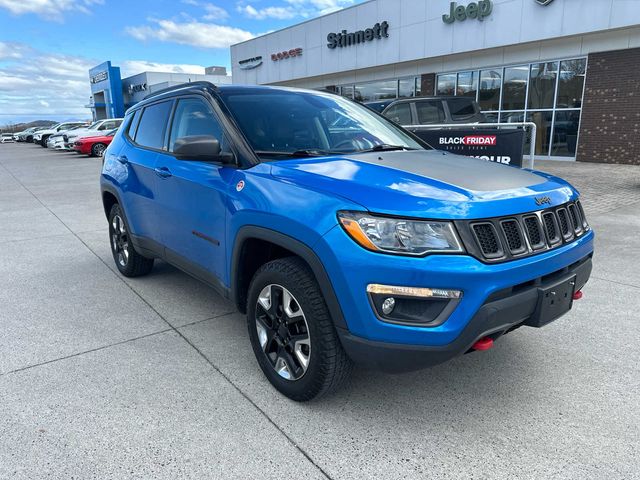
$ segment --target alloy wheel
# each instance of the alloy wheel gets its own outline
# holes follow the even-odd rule
[[[100,157],[102,156],[106,148],[105,145],[101,144],[95,144],[93,148],[95,156]]]
[[[111,225],[111,245],[115,258],[122,267],[126,267],[128,262],[130,253],[129,250],[129,239],[125,224],[120,215],[114,215]]]
[[[290,291],[280,285],[270,284],[261,291],[257,302],[255,318],[257,332],[260,345],[269,362],[281,378],[292,381],[299,380],[306,372],[309,365],[311,348],[309,330],[305,315],[299,303]]]

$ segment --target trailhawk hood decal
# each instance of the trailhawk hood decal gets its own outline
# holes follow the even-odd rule
[[[535,200],[542,196],[550,198],[551,205],[563,204],[576,196],[575,190],[565,181],[549,175],[437,151],[393,151],[341,156],[278,161],[272,164],[272,174],[276,177],[319,191],[324,191],[350,200],[373,212],[425,218],[443,218],[456,219],[483,218],[528,212],[542,209]]]

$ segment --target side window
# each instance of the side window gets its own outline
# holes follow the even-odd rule
[[[130,139],[134,139],[135,138],[136,130],[137,130],[141,115],[142,109],[135,111],[127,129],[127,134]]]
[[[441,100],[436,101],[420,102],[416,102],[417,115],[419,124],[423,125],[426,124],[434,124],[443,123],[445,119],[444,109]]]
[[[123,120],[121,119],[117,119],[119,120],[114,121],[114,127],[112,128],[116,128],[120,126],[123,122]]]
[[[412,125],[411,112],[411,108],[410,103],[401,103],[391,107],[386,113],[385,111],[385,116],[395,123],[402,125]]]
[[[178,139],[189,136],[206,135],[213,136],[223,144],[223,131],[221,126],[213,112],[212,108],[202,100],[195,98],[186,98],[179,101],[174,116],[169,143],[169,151],[173,151],[174,144]]]
[[[134,141],[141,146],[157,149],[164,149],[164,144],[165,132],[173,101],[165,101],[147,107],[143,110]]]

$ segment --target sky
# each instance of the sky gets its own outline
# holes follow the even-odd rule
[[[127,0],[0,0],[0,125],[40,119],[61,120],[90,118],[90,112],[85,106],[89,101],[90,93],[88,69],[107,60],[120,67],[123,78],[144,71],[167,71],[193,73],[204,73],[204,66],[221,65],[230,69],[229,45],[358,3],[364,0]]]

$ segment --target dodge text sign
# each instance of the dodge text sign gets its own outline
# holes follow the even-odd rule
[[[450,130],[432,129],[424,127],[414,127],[408,129],[425,141],[435,149],[448,151],[461,155],[479,158],[485,160],[518,167],[522,167],[525,133],[522,129],[504,130],[472,130],[468,129],[460,130]]]

